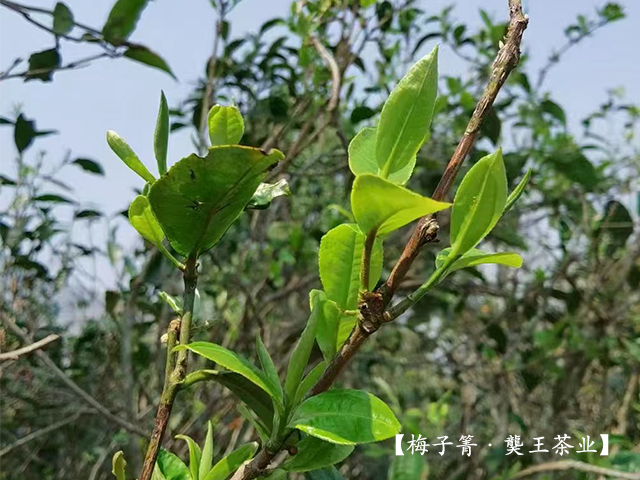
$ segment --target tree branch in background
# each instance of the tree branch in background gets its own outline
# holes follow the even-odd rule
[[[41,350],[36,350],[35,353],[56,376],[72,391],[86,403],[97,411],[106,418],[130,432],[141,436],[146,437],[145,431],[139,427],[123,419],[112,413],[79,386],[64,373],[51,359],[48,355]],[[23,331],[7,313],[1,311],[3,323],[18,337],[26,343],[31,343],[32,341],[28,334]]]
[[[8,352],[4,353],[0,353],[0,362],[15,360],[18,360],[21,355],[23,355],[34,352],[59,339],[60,335],[52,334],[38,341],[31,344],[15,350]]]

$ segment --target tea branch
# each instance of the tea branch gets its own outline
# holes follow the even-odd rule
[[[386,283],[377,292],[367,292],[361,296],[359,321],[338,354],[334,357],[318,381],[311,390],[309,396],[313,396],[328,390],[335,382],[341,373],[369,336],[375,332],[384,323],[393,319],[385,309],[398,286],[408,271],[422,246],[426,243],[436,239],[438,227],[434,214],[421,219],[418,224]],[[472,115],[465,132],[443,174],[433,196],[434,200],[441,200],[445,198],[452,186],[462,164],[474,145],[483,122],[511,71],[517,66],[520,56],[520,46],[523,33],[529,21],[522,11],[521,0],[509,0],[510,20],[505,40],[496,57],[488,84]],[[275,443],[265,446],[252,461],[240,468],[233,476],[231,480],[250,480],[262,475],[271,462],[283,447],[286,439],[280,438]],[[401,307],[407,309],[424,294],[424,285]],[[435,284],[445,270],[438,269],[432,277]],[[368,267],[364,265],[363,276],[367,275]]]
[[[152,432],[139,479],[144,480],[151,479],[163,436],[167,426],[176,396],[186,376],[188,356],[188,350],[182,350],[176,353],[173,348],[179,344],[189,344],[197,283],[197,255],[195,254],[186,259],[183,275],[185,288],[183,299],[183,313],[179,322],[175,320],[170,322],[167,333],[167,358],[165,374],[165,380]]]
[[[3,353],[0,353],[0,362],[8,361],[17,360],[23,355],[28,354],[45,347],[47,345],[59,339],[60,335],[52,334],[38,341],[12,351]]]

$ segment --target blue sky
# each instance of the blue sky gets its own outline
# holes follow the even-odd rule
[[[0,115],[9,116],[20,105],[27,116],[36,119],[40,129],[56,128],[61,134],[38,140],[30,153],[44,148],[52,161],[62,158],[70,148],[73,155],[97,159],[105,167],[106,177],[83,174],[69,167],[64,180],[76,186],[75,196],[86,205],[111,214],[126,207],[132,196],[132,187],[142,187],[141,181],[112,154],[105,141],[105,131],[115,129],[149,166],[153,166],[152,140],[160,89],[164,90],[171,105],[183,100],[202,71],[212,46],[215,15],[207,0],[180,1],[158,0],[149,4],[131,40],[149,46],[164,57],[178,77],[179,83],[161,72],[124,59],[101,60],[90,66],[76,71],[56,73],[53,83],[28,82],[10,80],[0,83]],[[606,89],[624,87],[628,101],[640,104],[640,65],[636,48],[640,43],[640,2],[628,0],[620,2],[626,7],[627,18],[603,29],[570,51],[562,63],[551,71],[546,83],[552,94],[566,109],[570,124],[576,127],[579,120],[606,99]],[[581,13],[593,15],[595,8],[606,2],[596,0],[537,0],[524,3],[531,20],[523,41],[532,58],[530,66],[534,69],[544,64],[550,52],[563,43],[563,29]],[[53,46],[51,37],[28,24],[16,13],[0,7],[0,70],[7,68],[16,57],[28,58],[29,54]],[[257,30],[263,22],[276,16],[285,16],[292,0],[243,0],[230,15],[233,37]],[[479,22],[478,10],[482,7],[498,20],[507,19],[506,0],[468,0],[460,1],[424,0],[418,5],[429,12],[437,12],[445,5],[456,3],[455,17],[474,25]],[[114,0],[66,0],[78,21],[101,28]],[[15,153],[11,129],[3,127],[0,131],[0,173],[12,173]],[[193,150],[188,133],[171,136],[169,151],[170,164]],[[460,73],[461,63],[444,47],[440,56],[439,69],[442,74]],[[62,54],[65,60],[80,58],[95,51],[86,47],[65,43]],[[124,223],[120,229],[121,239],[132,246],[137,234]],[[30,0],[29,5],[52,8],[55,2]],[[96,224],[94,238],[106,232],[106,224]],[[6,205],[7,192],[0,194],[0,206]],[[425,53],[434,44],[424,44]]]

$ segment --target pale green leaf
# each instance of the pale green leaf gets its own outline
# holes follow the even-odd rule
[[[512,192],[508,196],[506,201],[506,205],[504,209],[503,215],[511,209],[523,193],[529,181],[532,171],[530,168],[526,173],[522,179]]]
[[[183,307],[182,306],[182,302],[180,299],[173,296],[166,292],[162,291],[158,294],[162,300],[170,306],[175,313],[181,315]]]
[[[377,129],[374,127],[365,127],[353,138],[348,147],[349,165],[352,172],[356,176],[369,173],[382,177],[382,172],[376,160],[376,141]],[[395,183],[402,184],[406,183],[412,175],[416,161],[415,155],[402,169],[390,173],[388,180]]]
[[[190,474],[188,468],[180,458],[164,449],[160,449],[157,459],[157,465],[160,472],[166,480],[190,480]]]
[[[198,480],[204,480],[207,476],[212,467],[213,463],[213,452],[214,448],[213,437],[213,425],[211,421],[207,421],[207,431],[204,444],[202,449],[198,471]]]
[[[362,263],[362,257],[365,238],[356,225],[350,224],[342,224],[326,233],[321,240],[319,256],[319,269],[322,284],[328,298],[336,303],[341,308],[347,310],[357,309],[358,295],[361,283]],[[383,257],[382,241],[378,239],[374,244],[371,257],[369,289],[373,289],[380,277],[382,269]]]
[[[308,434],[330,442],[341,444],[354,444],[374,442],[389,438],[400,432],[401,426],[392,411],[384,402],[368,392],[357,390],[334,389],[309,398],[298,407],[289,425],[297,428]]]
[[[499,264],[514,268],[520,268],[523,262],[522,257],[516,253],[509,252],[493,253],[485,252],[474,248],[468,251],[453,263],[448,269],[448,273],[461,269],[486,264]],[[445,263],[451,253],[451,247],[441,251],[436,258],[436,267],[438,268]]]
[[[215,105],[210,110],[208,116],[208,122],[209,136],[212,146],[225,145],[235,145],[239,143],[244,133],[244,122],[240,111],[234,106],[225,106]]]
[[[501,217],[505,207],[507,192],[507,185],[505,169],[501,149],[480,159],[469,171],[462,180],[455,197],[451,221],[451,238],[453,255],[463,254],[477,245],[493,228]]]
[[[164,239],[164,234],[158,222],[152,213],[147,196],[138,195],[131,204],[128,213],[130,223],[142,237],[157,246],[161,247]]]
[[[167,170],[167,155],[169,131],[169,112],[166,98],[163,91],[161,94],[160,103],[154,136],[154,152],[158,167],[159,173],[162,176]]]
[[[295,445],[299,452],[285,461],[282,465],[282,469],[293,472],[305,472],[330,466],[342,461],[348,457],[354,449],[354,445],[342,445],[328,442],[312,436],[307,436]]]
[[[378,236],[383,236],[423,216],[448,208],[451,204],[436,201],[427,197],[422,196],[382,178],[368,174],[357,177],[353,185],[351,196],[351,206],[358,225],[361,231],[367,233],[375,231]]]
[[[107,142],[114,153],[132,170],[147,182],[151,183],[155,182],[155,177],[153,176],[131,148],[115,131],[107,131]]]
[[[189,451],[189,470],[191,479],[199,479],[199,467],[202,455],[201,449],[193,439],[186,435],[176,435],[175,439],[180,439],[185,441],[187,443]]]
[[[427,138],[433,115],[437,92],[437,58],[438,48],[434,47],[433,51],[416,63],[394,89],[385,103],[381,113],[376,144],[376,158],[383,177],[387,178],[392,173],[402,170],[412,161]]]
[[[262,210],[268,208],[275,198],[282,196],[290,196],[291,194],[288,183],[286,179],[281,179],[274,184],[264,183],[260,184],[249,203],[247,204],[246,209]]]
[[[232,452],[217,463],[204,479],[205,480],[224,480],[239,468],[243,463],[252,458],[258,447],[257,442],[251,442],[251,443],[244,445]]]
[[[207,250],[216,244],[239,215],[252,197],[261,181],[269,171],[283,156],[278,150],[272,150],[268,155],[256,148],[234,146],[212,147],[205,158],[193,154],[179,161],[150,188],[149,199],[153,213],[174,248],[180,253],[186,256]]]
[[[117,480],[126,480],[126,476],[125,472],[127,463],[124,457],[124,453],[121,451],[117,451],[114,455],[112,459],[112,472],[114,476],[115,476]]]

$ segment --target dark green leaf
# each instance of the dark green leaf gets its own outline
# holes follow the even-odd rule
[[[305,377],[300,384],[297,390],[295,398],[294,404],[299,404],[306,395],[316,383],[319,379],[323,373],[327,365],[327,361],[323,361],[314,367]]]
[[[167,172],[167,155],[169,131],[169,114],[167,102],[164,92],[161,92],[160,103],[154,135],[154,152],[158,167],[159,174],[162,175]]]
[[[16,120],[14,130],[14,141],[17,149],[21,153],[27,149],[32,143],[35,138],[39,136],[44,136],[57,133],[55,130],[37,131],[35,125],[35,121],[26,119],[21,113]]]
[[[102,30],[102,33],[106,41],[115,45],[119,45],[123,42],[132,34],[135,29],[142,12],[148,3],[148,0],[117,0],[110,11],[108,18]]]
[[[282,402],[283,394],[282,389],[277,371],[272,359],[267,350],[259,334],[256,338],[256,347],[259,359],[265,374],[266,380],[270,382],[271,391],[279,393],[278,400],[281,404]]]
[[[341,445],[328,442],[312,436],[305,436],[296,446],[298,450],[297,454],[287,459],[282,466],[283,470],[294,472],[305,472],[330,466],[342,461],[350,455],[354,449],[353,445]]]
[[[57,2],[54,8],[53,15],[53,30],[56,34],[61,35],[66,35],[73,29],[74,25],[74,18],[72,13],[70,9],[62,2]]]
[[[34,201],[54,203],[74,204],[75,202],[67,198],[60,195],[54,194],[44,194],[38,196],[34,198]]]
[[[316,332],[316,339],[326,361],[330,361],[335,356],[337,349],[337,341],[339,328],[340,314],[340,310],[334,301],[328,300],[325,293],[318,290],[312,290],[310,295],[311,309],[316,311],[318,316]]]
[[[32,54],[29,58],[29,67],[26,76],[25,81],[37,79],[47,82],[51,81],[53,73],[61,64],[61,58],[57,48],[46,50]]]
[[[99,175],[104,175],[104,170],[100,164],[96,161],[84,158],[76,158],[71,164],[77,165],[85,171]]]
[[[540,105],[542,111],[548,113],[557,120],[563,125],[566,125],[566,116],[564,110],[556,103],[550,100],[543,100]]]
[[[224,146],[210,148],[207,156],[203,158],[193,154],[179,161],[150,188],[149,199],[153,213],[175,250],[186,256],[205,251],[216,244],[243,210],[268,172],[283,156],[279,151],[273,150],[267,154],[256,148],[233,146]]]
[[[310,398],[303,402],[296,411],[290,425],[303,431],[308,434],[330,442],[341,444],[353,444],[374,442],[389,438],[400,432],[401,426],[391,410],[382,400],[365,391],[334,389]]]
[[[329,467],[327,468],[306,472],[305,473],[305,480],[345,480],[344,478],[335,467]]]
[[[520,268],[522,265],[522,257],[515,253],[510,252],[492,253],[484,252],[475,248],[468,251],[453,263],[448,270],[449,273],[461,269],[486,264],[498,264],[508,266],[514,268]],[[451,247],[441,251],[436,258],[436,267],[438,268],[446,262],[451,252]]]
[[[372,109],[366,106],[358,106],[352,111],[350,119],[353,124],[356,124],[360,122],[368,119],[374,116],[376,112]]]
[[[78,219],[93,219],[101,217],[102,215],[101,213],[95,210],[83,210],[75,214],[75,218]]]
[[[169,74],[173,78],[177,80],[171,69],[164,59],[148,48],[140,45],[128,47],[123,56],[130,59],[163,71]]]

